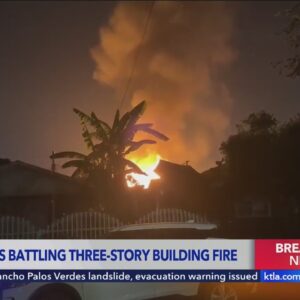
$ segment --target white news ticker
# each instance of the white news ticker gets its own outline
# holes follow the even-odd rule
[[[0,260],[0,268],[3,270],[14,270],[18,269],[27,270],[60,270],[64,269],[83,270],[128,270],[132,269],[141,270],[169,270],[181,270],[185,269],[202,270],[227,270],[231,269],[238,270],[254,269],[254,240],[240,240],[213,239],[209,240],[2,240],[0,244],[0,251],[6,253],[6,258]],[[27,261],[10,261],[8,255],[10,248],[16,254],[20,251],[36,249],[43,255],[49,249],[54,251],[61,250],[66,253],[65,261],[45,261],[41,260],[33,261],[32,257]],[[92,250],[105,252],[107,256],[105,260],[98,260],[92,261],[86,260],[82,261],[80,255],[79,260],[71,261],[71,251],[73,248],[75,251],[73,259],[76,253],[86,253],[81,250]],[[184,254],[191,250],[201,251],[205,250],[203,254],[209,253],[209,260],[206,261],[207,256],[203,255],[204,259],[196,260],[177,260],[179,253]],[[168,260],[153,260],[153,254],[156,250],[165,255],[171,253],[173,257],[170,256]],[[222,260],[224,254],[228,253],[235,254],[236,260]],[[113,262],[110,255],[115,248],[115,254],[120,254],[120,259]],[[132,253],[136,254],[136,260],[128,261],[124,259],[125,252],[129,255],[126,257],[130,259]]]

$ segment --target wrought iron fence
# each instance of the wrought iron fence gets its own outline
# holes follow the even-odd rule
[[[4,216],[0,217],[0,239],[97,239],[103,237],[108,232],[116,228],[125,224],[116,218],[105,213],[99,212],[82,212],[71,214],[61,217],[45,228],[37,228],[29,221],[23,218],[11,216]],[[207,223],[206,218],[194,213],[179,209],[170,209],[160,209],[152,212],[138,219],[134,224],[140,224],[162,222],[185,222],[192,221],[198,223]]]
[[[136,221],[136,224],[150,223],[165,222],[185,222],[192,221],[196,223],[207,223],[207,221],[206,217],[201,216],[198,214],[181,209],[169,208],[164,208],[166,209],[161,209],[153,211],[147,214]]]
[[[79,213],[75,213],[70,215],[67,215],[57,220],[47,227],[45,231],[41,230],[39,238],[72,239],[95,239],[100,238],[106,233],[117,227],[118,227],[124,224],[116,218],[105,213],[97,212],[83,212]]]
[[[23,218],[11,216],[4,216],[0,217],[0,238],[3,239],[32,239],[36,238],[36,235],[37,231],[34,225],[29,221]]]

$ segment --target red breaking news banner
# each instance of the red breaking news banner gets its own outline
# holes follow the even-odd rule
[[[294,270],[299,269],[300,259],[300,239],[284,239],[280,240],[266,239],[264,240],[255,240],[255,269],[262,270]]]

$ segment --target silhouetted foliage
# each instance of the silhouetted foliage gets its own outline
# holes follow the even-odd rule
[[[276,130],[276,125],[277,127],[278,122],[274,116],[264,111],[262,111],[258,113],[251,113],[248,117],[248,118],[244,120],[239,124],[237,126],[238,131],[241,132],[247,132],[253,134],[259,134],[271,132],[271,131]]]
[[[169,139],[166,136],[152,128],[153,123],[137,123],[144,112],[146,107],[144,100],[122,116],[117,109],[113,122],[111,126],[107,123],[99,119],[94,112],[89,115],[75,108],[74,111],[80,118],[82,127],[82,136],[89,152],[88,154],[79,153],[74,151],[67,151],[51,154],[51,159],[70,159],[61,167],[65,168],[74,167],[73,177],[84,179],[92,188],[93,198],[98,200],[102,208],[109,212],[122,217],[130,218],[133,210],[132,203],[132,196],[125,182],[125,175],[132,172],[137,173],[144,174],[138,165],[127,159],[126,155],[137,150],[144,145],[151,145],[157,142],[153,140],[147,139],[136,141],[134,139],[137,132],[142,131],[159,139],[166,141]]]
[[[278,15],[287,19],[287,24],[282,33],[284,34],[290,51],[290,56],[279,61],[274,65],[280,69],[280,73],[292,78],[296,78],[296,77],[300,76],[300,3],[298,2],[291,8],[279,13]]]
[[[135,164],[126,158],[128,154],[147,144],[155,144],[156,141],[147,139],[138,141],[134,140],[135,135],[139,130],[165,141],[169,139],[166,136],[152,128],[153,124],[149,123],[137,123],[144,111],[146,106],[145,101],[143,101],[121,117],[118,109],[116,112],[112,127],[99,119],[93,111],[90,116],[75,108],[74,112],[80,117],[81,123],[83,129],[82,136],[89,151],[91,151],[88,155],[72,151],[66,151],[52,154],[50,157],[55,159],[60,158],[66,158],[71,159],[62,166],[63,168],[76,167],[73,177],[89,177],[99,171],[104,171],[112,178],[125,178],[125,174],[133,172],[137,173],[144,174],[142,170]]]
[[[238,130],[236,134],[231,135],[220,147],[223,158],[221,167],[225,168],[227,172],[227,179],[234,189],[242,194],[252,193],[290,197],[291,196],[299,196],[300,154],[300,115],[299,115],[280,125],[274,116],[263,111],[262,112],[250,114],[248,118],[237,125]]]
[[[300,196],[299,189],[300,167],[300,115],[298,114],[297,116],[291,119],[285,124],[282,125],[280,132],[278,143],[278,152],[279,152],[277,164],[279,166],[279,170],[281,174],[282,182],[287,194],[293,196]]]

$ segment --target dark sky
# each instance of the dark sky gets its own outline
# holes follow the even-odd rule
[[[0,108],[0,157],[6,157],[14,160],[18,159],[45,167],[50,167],[49,153],[53,150],[84,150],[80,136],[80,126],[78,120],[71,110],[74,106],[86,111],[95,111],[109,121],[118,103],[111,90],[100,85],[91,78],[96,65],[90,57],[90,49],[98,43],[100,26],[106,23],[114,7],[115,2],[0,2],[0,9]],[[283,22],[273,16],[280,10],[291,6],[289,2],[249,2],[231,3],[237,9],[234,43],[239,57],[225,76],[234,100],[231,120],[233,131],[235,123],[244,118],[251,112],[264,109],[273,113],[282,121],[300,112],[300,79],[292,80],[279,76],[270,64],[285,55],[285,46],[283,37],[275,34],[282,28]]]

